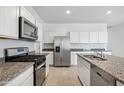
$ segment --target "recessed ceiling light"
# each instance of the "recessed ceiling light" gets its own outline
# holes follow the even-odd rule
[[[113,12],[109,10],[109,11],[106,12],[107,15],[111,14]]]
[[[72,12],[70,10],[66,10],[66,14],[70,14]]]

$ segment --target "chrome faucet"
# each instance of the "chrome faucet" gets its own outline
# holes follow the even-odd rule
[[[103,51],[95,51],[97,56],[103,58],[105,58]]]

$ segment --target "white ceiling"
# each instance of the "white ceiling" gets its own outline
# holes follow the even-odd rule
[[[33,7],[43,20],[47,23],[107,23],[109,27],[110,26],[111,26],[124,22],[124,6],[33,6]],[[112,12],[112,14],[108,15],[106,15],[106,12],[109,10],[113,11]],[[71,14],[69,15],[66,14],[66,10],[68,10],[68,8],[71,12]]]

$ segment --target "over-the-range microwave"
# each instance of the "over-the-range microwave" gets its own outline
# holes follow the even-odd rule
[[[38,30],[37,26],[30,22],[30,21],[23,17],[19,17],[19,37],[20,39],[24,39],[33,40],[33,41],[38,39],[38,37],[37,30]]]

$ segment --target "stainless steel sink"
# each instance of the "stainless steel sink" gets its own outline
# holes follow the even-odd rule
[[[86,57],[92,60],[105,61],[108,59],[100,57],[99,57],[95,55],[84,55],[84,57]]]

